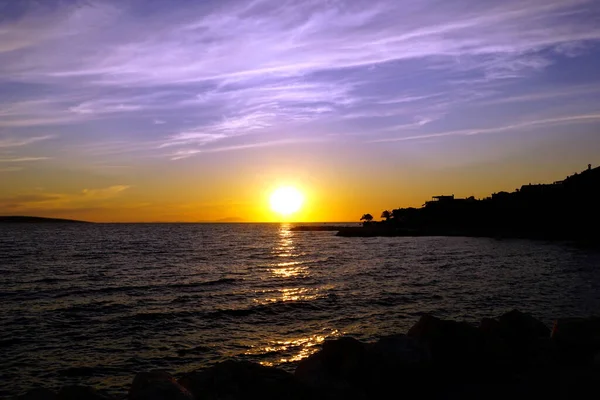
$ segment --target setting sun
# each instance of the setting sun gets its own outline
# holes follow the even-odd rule
[[[280,187],[273,192],[270,197],[270,203],[271,209],[275,212],[285,216],[295,213],[301,208],[305,197],[294,187]]]

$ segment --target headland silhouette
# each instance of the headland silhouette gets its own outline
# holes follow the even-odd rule
[[[526,184],[512,192],[497,192],[483,199],[470,198],[458,198],[453,194],[435,195],[420,208],[399,208],[391,210],[385,210],[380,214],[382,221],[373,221],[373,216],[367,212],[360,219],[363,225],[356,227],[333,226],[323,227],[295,227],[295,231],[312,230],[338,230],[337,236],[354,237],[391,236],[476,236],[522,238],[533,238],[555,240],[573,240],[583,243],[600,243],[600,233],[597,228],[600,221],[600,209],[597,198],[600,185],[600,167],[593,168],[589,164],[587,169],[558,181],[547,184]]]

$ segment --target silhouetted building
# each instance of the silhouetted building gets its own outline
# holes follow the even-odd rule
[[[432,200],[425,203],[424,206],[434,206],[452,203],[455,199],[453,194],[451,195],[446,195],[432,196]]]

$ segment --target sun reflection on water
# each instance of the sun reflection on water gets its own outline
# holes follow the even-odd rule
[[[318,346],[322,344],[327,338],[337,337],[342,334],[337,330],[332,330],[329,334],[325,335],[321,334],[316,334],[300,338],[285,340],[275,340],[270,342],[267,346],[254,348],[247,351],[245,355],[258,355],[272,353],[291,352],[291,356],[282,357],[274,361],[261,361],[260,365],[271,366],[292,362],[296,362],[308,357],[318,351]]]
[[[274,256],[288,258],[301,256],[296,251],[296,247],[293,238],[293,232],[291,232],[289,224],[281,224],[279,231],[279,240],[273,249],[272,252]],[[308,276],[308,270],[306,266],[303,266],[303,261],[284,261],[272,265],[270,272],[275,276],[281,278],[291,278],[304,276]]]
[[[255,302],[263,304],[266,303],[285,302],[290,301],[308,301],[317,299],[324,296],[324,294],[319,294],[317,289],[296,287],[298,288],[282,288],[274,290],[265,290],[259,293],[269,296],[262,299],[254,299]]]
[[[314,259],[306,261],[305,254],[298,250],[290,224],[280,224],[279,235],[271,250],[272,257],[282,257],[281,261],[270,264],[267,270],[274,286],[264,290],[256,291],[258,296],[253,301],[262,304],[282,302],[311,301],[321,298],[326,295],[327,288],[321,288],[297,286],[294,282],[305,282],[304,280],[295,281],[296,278],[310,278],[310,268],[306,263],[314,263]],[[291,339],[269,341],[267,345],[254,347],[246,351],[246,355],[263,356],[273,356],[268,360],[264,360],[259,363],[269,366],[299,361],[316,352],[318,348],[327,338],[339,336],[340,334],[336,329],[329,332]]]
[[[293,232],[289,229],[292,227],[288,224],[281,224],[279,231],[279,240],[276,246],[273,250],[274,255],[281,257],[291,257],[295,249],[293,238]]]

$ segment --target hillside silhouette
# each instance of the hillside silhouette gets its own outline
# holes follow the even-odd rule
[[[600,167],[593,168],[589,164],[586,170],[567,177],[563,180],[547,184],[526,184],[512,192],[498,192],[484,199],[466,198],[457,198],[453,195],[435,195],[420,208],[399,208],[391,210],[384,210],[381,214],[382,221],[378,222],[365,221],[362,227],[340,229],[338,236],[397,236],[452,235],[525,237],[535,238],[575,240],[598,242],[599,237],[600,208],[597,196],[600,192]]]

